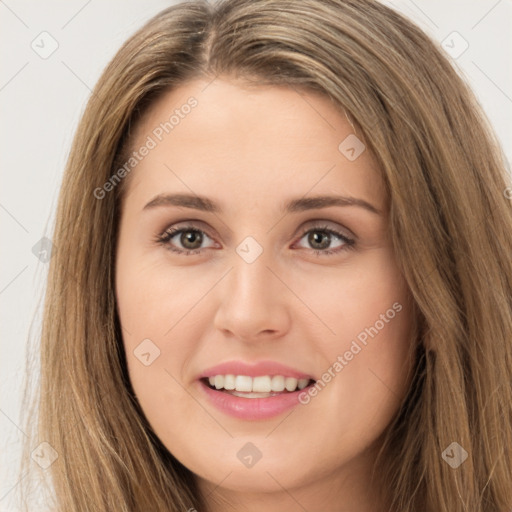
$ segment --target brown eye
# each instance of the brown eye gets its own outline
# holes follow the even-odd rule
[[[301,239],[307,236],[307,243],[317,256],[328,255],[340,252],[354,247],[355,241],[341,233],[325,226],[320,226],[311,228],[302,233]],[[333,239],[339,241],[338,245],[332,248]]]
[[[157,241],[165,246],[174,252],[188,255],[192,253],[195,254],[201,252],[202,248],[201,246],[206,238],[211,238],[203,231],[191,226],[187,226],[178,229],[173,227],[169,228],[158,237]]]
[[[203,238],[201,232],[196,230],[190,230],[186,231],[182,231],[180,235],[179,240],[182,245],[185,249],[190,249],[192,250],[200,248]]]

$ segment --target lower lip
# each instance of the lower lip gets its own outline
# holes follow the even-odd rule
[[[271,418],[277,416],[299,404],[299,394],[307,389],[284,393],[272,397],[264,398],[246,398],[235,396],[225,392],[216,390],[211,388],[202,381],[199,382],[200,387],[214,406],[216,406],[222,412],[240,419],[249,420],[257,420]]]

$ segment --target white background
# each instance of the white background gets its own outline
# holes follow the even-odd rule
[[[2,248],[0,255],[0,346],[0,512],[18,511],[14,500],[18,479],[17,473],[20,443],[25,436],[19,425],[21,389],[23,381],[25,349],[29,336],[37,338],[40,327],[40,313],[47,266],[32,253],[32,247],[44,236],[50,238],[59,186],[75,128],[92,88],[104,67],[127,37],[157,12],[175,2],[160,0],[74,0],[65,2],[25,0],[0,0],[0,42],[2,50],[0,65],[0,156],[1,160],[0,221]],[[468,49],[453,61],[476,93],[502,143],[509,162],[512,158],[512,0],[447,1],[397,0],[384,2],[405,13],[439,42],[445,40],[457,50],[464,41],[446,37],[456,30],[469,45]],[[46,30],[58,43],[58,49],[45,60],[32,49],[33,41],[41,46],[40,33]]]

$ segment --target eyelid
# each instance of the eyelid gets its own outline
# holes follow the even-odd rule
[[[198,231],[202,231],[208,235],[211,239],[216,238],[212,234],[208,225],[204,221],[196,220],[185,220],[181,221],[177,221],[167,225],[164,230],[159,233],[161,237],[171,230],[174,231],[190,228],[191,229],[197,229]]]
[[[352,239],[357,242],[358,237],[349,229],[345,226],[337,222],[320,218],[318,219],[312,219],[304,223],[299,229],[298,233],[304,234],[308,230],[316,228],[329,229],[339,232],[348,238]]]

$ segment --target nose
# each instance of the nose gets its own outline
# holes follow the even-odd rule
[[[289,328],[290,322],[290,315],[288,301],[292,295],[278,276],[280,272],[270,268],[268,260],[262,255],[255,262],[247,263],[243,259],[235,260],[232,269],[219,285],[217,292],[219,305],[215,315],[214,324],[215,328],[222,331],[223,335],[238,339],[244,342],[251,342],[277,338],[283,336]]]

